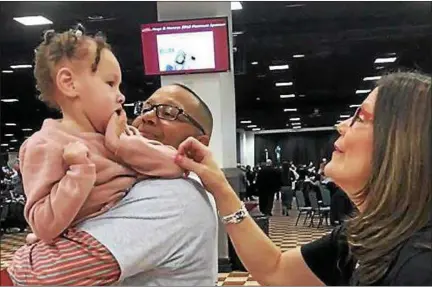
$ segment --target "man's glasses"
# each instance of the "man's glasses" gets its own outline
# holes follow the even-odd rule
[[[200,132],[204,135],[206,134],[204,128],[194,119],[189,115],[182,109],[177,107],[165,104],[160,104],[154,105],[150,104],[140,101],[135,102],[134,111],[134,116],[139,116],[155,109],[156,111],[156,116],[160,119],[168,120],[169,121],[173,121],[178,120],[179,116],[183,116],[185,118],[193,125],[200,130]]]

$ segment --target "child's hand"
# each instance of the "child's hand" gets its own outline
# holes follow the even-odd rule
[[[79,164],[84,164],[89,163],[88,154],[89,151],[87,147],[83,143],[79,142],[75,142],[73,143],[69,143],[64,149],[63,154],[63,158],[64,160],[69,166]]]
[[[125,111],[123,109],[118,113],[119,112],[114,112],[109,121],[107,125],[107,126],[105,134],[105,145],[111,152],[116,153],[116,152],[118,148],[120,135],[122,134],[126,131],[127,123],[127,119]]]

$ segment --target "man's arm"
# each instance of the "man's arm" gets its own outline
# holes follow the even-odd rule
[[[135,275],[139,273],[145,273],[163,267],[179,258],[185,260],[184,264],[191,264],[186,268],[204,268],[210,259],[204,257],[198,258],[198,253],[205,249],[210,251],[215,248],[214,244],[216,236],[216,217],[208,197],[204,189],[199,187],[193,180],[179,179],[170,180],[161,179],[159,180],[145,180],[136,184],[122,201],[108,212],[81,224],[79,228],[89,233],[109,249],[119,263],[121,270],[121,280]],[[196,256],[195,261],[187,262],[189,256]]]

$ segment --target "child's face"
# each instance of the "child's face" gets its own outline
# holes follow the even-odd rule
[[[79,85],[77,85],[77,91],[79,95],[81,108],[84,115],[94,128],[96,132],[104,133],[109,119],[113,113],[120,110],[125,100],[124,96],[120,91],[120,87],[122,76],[120,66],[116,58],[110,50],[102,49],[100,56],[100,61],[96,72],[92,73],[90,68],[84,70],[77,78]],[[95,57],[90,57],[90,62],[93,63]]]

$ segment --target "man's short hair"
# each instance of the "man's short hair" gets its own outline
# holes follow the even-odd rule
[[[179,83],[175,83],[172,85],[177,86],[187,91],[193,95],[198,101],[199,103],[199,107],[203,113],[205,117],[209,120],[208,127],[209,131],[209,135],[213,134],[212,133],[213,125],[213,117],[211,112],[209,108],[205,102],[190,88],[183,84]]]

